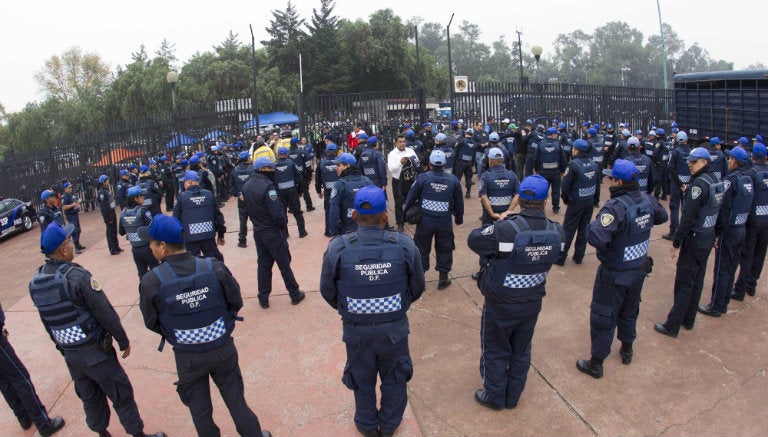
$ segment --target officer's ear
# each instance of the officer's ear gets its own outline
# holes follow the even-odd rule
[[[358,214],[356,210],[354,210],[352,211],[352,215],[351,217],[354,222],[357,222],[358,220]]]

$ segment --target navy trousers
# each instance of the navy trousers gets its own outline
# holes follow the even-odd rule
[[[0,390],[20,424],[28,424],[34,422],[38,429],[46,428],[50,420],[45,407],[39,398],[26,368],[17,356],[13,348],[4,335],[0,332]]]
[[[692,328],[694,324],[701,295],[707,263],[714,241],[714,233],[704,234],[690,233],[683,241],[679,252],[674,287],[674,303],[664,324],[665,328],[672,334],[677,334],[682,324]]]
[[[617,271],[601,264],[596,273],[590,315],[591,353],[592,357],[603,360],[610,354],[614,333],[618,327],[618,339],[623,343],[633,343],[636,337],[636,323],[638,315],[642,288],[646,273],[642,271]]]
[[[717,248],[715,251],[715,262],[710,307],[712,310],[725,312],[730,301],[730,295],[733,289],[735,279],[736,269],[738,268],[743,244],[745,239],[746,229],[744,225],[740,226],[731,226],[725,234],[721,237]]]
[[[267,302],[272,289],[272,270],[275,263],[277,264],[282,276],[285,286],[292,300],[299,297],[299,287],[291,268],[291,257],[289,247],[283,230],[259,236],[254,235],[254,239],[257,253],[257,270],[258,298],[260,302]]]
[[[440,272],[451,272],[453,258],[452,256],[455,245],[453,228],[452,225],[436,227],[419,224],[416,228],[414,235],[414,241],[421,255],[422,265],[425,272],[429,270],[430,263],[429,260],[433,237],[434,241],[436,256],[436,264],[435,269]]]
[[[223,255],[218,248],[215,238],[213,237],[208,239],[195,241],[186,241],[185,244],[186,250],[194,256],[200,256],[201,253],[203,257],[213,257],[224,263],[224,259]]]
[[[565,260],[575,235],[576,237],[573,258],[580,262],[584,257],[587,245],[587,228],[592,216],[593,210],[593,199],[589,199],[585,201],[570,202],[566,209],[563,225],[565,236],[564,247],[560,254],[560,259]]]

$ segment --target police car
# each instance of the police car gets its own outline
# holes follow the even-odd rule
[[[32,228],[36,220],[37,215],[35,209],[30,202],[26,202],[16,199],[9,198],[0,200],[0,238],[6,237],[18,230],[28,231]]]

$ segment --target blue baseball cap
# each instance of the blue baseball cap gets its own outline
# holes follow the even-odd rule
[[[639,130],[639,129],[635,131],[634,134],[637,135],[641,135],[643,134],[642,130]]]
[[[504,155],[501,149],[497,147],[493,147],[489,149],[488,153],[488,157],[491,159],[500,159],[504,158]]]
[[[53,191],[49,190],[44,190],[41,194],[41,201],[45,202],[52,194],[53,196]]]
[[[368,144],[374,144],[378,142],[378,138],[375,136],[372,136],[367,139]]]
[[[62,184],[62,187],[66,189],[67,188],[72,186],[72,184],[68,181],[67,181]]]
[[[611,169],[604,169],[602,173],[606,176],[611,177],[618,179],[629,181],[633,180],[634,175],[638,173],[638,169],[632,161],[621,159],[617,159]]]
[[[109,177],[105,175],[100,175],[98,179],[98,183],[101,184],[102,184],[106,181],[109,180]]]
[[[214,145],[210,147],[210,151],[212,152],[221,150],[220,149],[220,146],[216,145]]]
[[[673,128],[675,127],[679,127],[678,126],[677,122],[672,122],[671,125]]]
[[[438,166],[442,166],[446,164],[446,158],[444,152],[441,150],[433,150],[430,155],[429,159],[431,164],[434,165]]]
[[[127,192],[127,196],[130,197],[140,196],[144,196],[145,194],[144,190],[139,186],[137,185],[138,186],[133,186],[128,189]]]
[[[254,169],[257,170],[268,166],[270,167],[274,167],[275,163],[269,158],[263,156],[256,159],[253,164]]]
[[[327,145],[325,150],[328,151],[334,151],[334,152],[338,150],[338,146],[334,143],[331,143]]]
[[[597,134],[597,130],[593,128],[589,128],[587,131],[588,134],[591,135],[595,135]]]
[[[371,185],[360,188],[355,195],[354,202],[354,208],[358,214],[367,215],[373,215],[381,213],[386,210],[387,206],[385,191],[376,186]]]
[[[626,143],[628,148],[639,148],[640,146],[640,142],[638,138],[633,136],[633,137],[628,138],[627,143]]]
[[[191,164],[195,164],[200,162],[200,157],[196,155],[194,155],[189,159],[189,163]]]
[[[566,129],[566,125],[563,123],[559,123],[558,125],[558,129]]]
[[[142,165],[141,167],[140,165],[139,171],[140,173],[144,173],[149,171],[149,167],[146,165]]]
[[[407,138],[415,138],[415,134],[413,130],[409,129],[405,132],[406,139]]]
[[[45,254],[49,254],[56,250],[72,233],[76,227],[70,222],[63,227],[55,222],[53,222],[41,233],[41,253]]]
[[[678,133],[679,131],[679,129],[675,127],[672,128],[672,133]]]
[[[149,241],[154,240],[169,243],[184,243],[182,235],[183,231],[183,223],[176,217],[163,214],[156,214],[153,218],[151,225],[149,227],[143,226],[138,229],[138,236],[143,241]]]
[[[278,153],[278,155],[287,155],[288,153],[288,148],[284,147],[279,147],[277,151]]]
[[[299,139],[295,137],[292,137],[290,140],[290,144],[295,144],[299,143]]]
[[[766,156],[766,146],[762,143],[756,143],[753,147],[752,153],[754,157],[760,157],[765,158]]]
[[[368,137],[369,138],[367,134],[363,133],[359,133],[356,138],[357,138],[358,141],[367,141]]]
[[[590,123],[585,121],[586,122],[583,122],[582,126],[585,127],[589,127],[590,125]]]
[[[238,154],[238,158],[242,160],[244,160],[248,159],[250,155],[248,151],[243,151]]]
[[[749,140],[745,137],[741,137],[740,139],[739,137],[738,143],[743,145],[747,145],[749,144]]]
[[[657,131],[657,135],[662,136],[660,135],[665,135],[665,130],[663,128],[659,128],[655,131]]]
[[[547,129],[547,135],[550,135],[557,134],[557,128],[553,127],[551,127]]]
[[[131,163],[128,167],[129,170],[133,170],[133,169],[137,168],[136,164]]]
[[[189,161],[185,159],[183,159],[180,163],[182,167],[185,167],[189,165]]]
[[[573,147],[580,151],[585,151],[589,150],[589,143],[585,140],[581,139],[577,139],[573,144]]]
[[[499,137],[498,133],[494,132],[492,132],[489,136],[489,141],[492,142],[497,142],[499,141]]]
[[[709,141],[711,145],[716,145],[721,144],[721,141],[719,137],[716,136],[711,138],[710,139]]]
[[[693,149],[690,153],[686,159],[688,163],[696,161],[700,159],[705,159],[711,162],[711,156],[709,152],[705,148],[701,147],[696,147],[698,148]]]
[[[422,125],[424,127],[432,127],[432,123],[431,122],[427,122]]]
[[[750,161],[749,155],[745,149],[739,146],[737,146],[730,150],[725,152],[727,154],[733,158],[740,163],[749,163]]]
[[[677,140],[683,142],[687,141],[688,139],[686,132],[682,131],[678,131],[676,136]]]
[[[161,162],[165,162],[167,159],[168,158],[164,155],[159,158],[159,159]]]
[[[549,184],[547,180],[540,175],[532,175],[523,179],[519,187],[519,196],[524,199],[537,201],[546,199],[549,191]]]
[[[191,170],[187,170],[184,175],[183,181],[199,181],[200,179],[199,174],[196,172]]]
[[[357,161],[355,157],[351,154],[346,152],[341,154],[336,158],[336,159],[331,162],[334,164],[341,164],[339,163],[347,164],[352,166],[356,165]]]
[[[201,157],[205,156],[205,152],[203,151],[199,151],[195,153],[195,157],[196,155],[199,158],[203,158]]]
[[[120,175],[123,176],[128,174],[128,171],[125,169],[121,169],[119,172]]]
[[[149,162],[149,165],[155,165],[157,163],[155,159],[151,159],[147,162]]]
[[[442,133],[438,133],[433,140],[441,142],[445,142],[446,138],[446,135]]]
[[[763,137],[759,134],[755,136],[754,140],[759,143],[762,143],[763,141]]]

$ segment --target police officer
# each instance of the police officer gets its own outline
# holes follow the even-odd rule
[[[160,161],[158,168],[159,175],[162,182],[163,195],[165,199],[166,211],[172,211],[174,206],[176,190],[174,172],[172,166],[167,163],[167,157],[164,155],[160,157]]]
[[[303,168],[298,168],[288,154],[288,148],[282,146],[278,148],[278,158],[274,168],[275,182],[278,188],[278,193],[281,204],[285,211],[286,207],[294,217],[296,221],[299,232],[299,237],[304,239],[308,234],[305,228],[305,222],[300,206],[300,193],[298,188],[301,184],[303,179]]]
[[[551,195],[553,210],[555,214],[559,213],[560,207],[561,176],[565,169],[567,162],[561,147],[558,133],[556,128],[550,127],[546,132],[547,136],[542,141],[537,148],[534,155],[534,168],[536,172],[546,179],[552,190]]]
[[[145,165],[140,166],[139,181],[136,185],[142,189],[144,193],[144,206],[146,206],[153,216],[161,213],[160,201],[161,203],[162,192],[157,182],[152,177],[149,167]]]
[[[158,261],[153,255],[148,243],[140,240],[138,233],[138,229],[143,226],[149,226],[152,222],[153,215],[147,206],[144,205],[144,192],[141,187],[137,185],[128,189],[127,198],[127,204],[126,208],[122,210],[118,228],[118,231],[121,236],[125,236],[131,246],[133,258],[137,268],[138,274],[140,280],[149,270],[158,265]]]
[[[266,157],[261,157],[255,161],[253,165],[255,172],[244,184],[242,191],[246,208],[253,225],[253,231],[258,261],[258,300],[263,309],[269,308],[269,296],[272,290],[272,270],[275,263],[278,265],[286,288],[290,296],[292,305],[297,305],[305,298],[305,294],[299,287],[291,268],[291,256],[287,241],[287,220],[284,209],[279,200],[274,174],[275,163]]]
[[[591,147],[587,140],[577,139],[574,143],[573,149],[574,155],[565,170],[561,188],[561,198],[567,206],[563,225],[565,236],[563,249],[560,253],[556,264],[564,266],[574,236],[576,236],[573,259],[576,264],[581,264],[585,254],[587,242],[587,228],[592,216],[594,201],[594,193],[597,188],[598,178],[597,174],[598,168],[592,159]]]
[[[617,145],[619,140],[614,127],[613,123],[608,123],[606,127],[606,131],[603,137],[604,155],[603,163],[611,163],[611,157]]]
[[[59,416],[52,418],[48,416],[47,410],[39,398],[26,368],[16,354],[8,340],[9,332],[4,326],[5,320],[4,312],[0,304],[0,391],[19,422],[22,429],[27,431],[34,424],[37,428],[40,435],[46,437],[54,434],[65,425],[64,419]]]
[[[329,230],[332,235],[341,235],[352,231],[356,229],[357,225],[352,218],[352,214],[354,210],[354,198],[355,194],[360,188],[370,185],[374,185],[370,179],[363,175],[360,169],[356,165],[355,157],[348,153],[342,153],[336,160],[332,161],[336,166],[336,170],[339,177],[334,183],[330,196],[329,223]]]
[[[675,148],[671,151],[669,165],[669,175],[672,183],[671,184],[669,204],[670,216],[670,232],[662,236],[665,240],[674,240],[680,219],[680,207],[684,193],[687,196],[685,192],[691,181],[691,175],[687,161],[687,157],[691,151],[687,143],[687,136],[686,132],[678,132],[676,136],[677,142]]]
[[[489,142],[486,146],[482,148],[483,152],[483,156],[481,159],[480,171],[479,175],[481,175],[487,171],[490,167],[489,162],[488,153],[491,148],[498,148],[502,153],[504,157],[504,164],[505,168],[512,169],[514,168],[513,159],[506,147],[500,144],[500,136],[494,132],[489,137]]]
[[[633,343],[636,337],[636,324],[644,280],[653,262],[647,257],[652,227],[668,220],[667,212],[638,182],[639,171],[632,161],[619,159],[615,161],[613,167],[603,171],[609,179],[610,199],[604,205],[593,222],[589,224],[587,238],[589,243],[597,249],[597,256],[601,263],[596,273],[590,313],[591,359],[578,359],[576,366],[579,370],[595,378],[603,377],[603,362],[610,354],[614,333],[618,327],[617,337],[622,343],[620,353],[622,364],[630,364],[633,357]]]
[[[61,208],[64,214],[67,223],[71,223],[75,226],[75,230],[72,235],[72,238],[75,245],[76,254],[80,254],[85,247],[80,244],[80,240],[81,228],[79,222],[79,216],[81,200],[73,194],[73,185],[68,181],[61,186],[64,188],[64,192],[61,197]]]
[[[659,127],[650,138],[650,143],[649,147],[654,151],[651,160],[653,165],[654,185],[654,189],[653,194],[656,199],[667,200],[668,193],[666,187],[665,178],[666,180],[669,157],[669,150],[664,140],[665,130]]]
[[[166,437],[163,432],[148,435],[143,432],[144,425],[134,399],[133,389],[126,373],[118,361],[112,339],[116,340],[124,358],[130,355],[131,349],[129,340],[118,316],[98,282],[86,269],[73,262],[74,256],[74,246],[70,237],[74,229],[70,223],[63,228],[57,224],[52,224],[42,233],[41,248],[46,257],[46,263],[38,268],[29,285],[30,296],[40,315],[43,325],[58,349],[64,357],[77,394],[83,402],[88,427],[102,437],[110,437],[108,430],[110,413],[108,397],[127,434],[137,437]]]
[[[522,180],[525,174],[525,165],[527,161],[527,154],[530,141],[534,138],[532,130],[532,122],[529,118],[525,123],[521,129],[520,134],[516,148],[515,160],[516,170],[519,180]]]
[[[314,155],[311,147],[300,147],[298,138],[292,137],[290,141],[290,146],[288,150],[288,157],[293,161],[296,168],[302,175],[298,185],[298,194],[303,197],[306,205],[307,212],[315,210],[309,193],[309,186],[312,176],[312,170],[311,166]]]
[[[651,159],[648,155],[640,153],[640,141],[635,137],[630,137],[627,141],[627,147],[629,154],[626,159],[634,163],[638,172],[635,179],[638,183],[642,191],[652,194],[654,187],[654,174]]]
[[[452,267],[453,258],[452,253],[455,248],[454,233],[450,219],[453,213],[455,225],[461,225],[463,221],[464,206],[459,180],[453,175],[445,174],[442,169],[446,161],[444,153],[440,150],[436,150],[431,153],[429,159],[431,171],[419,175],[416,179],[408,194],[403,211],[407,210],[418,201],[421,208],[422,219],[415,229],[414,240],[420,252],[425,271],[429,270],[429,258],[433,237],[435,242],[436,262],[435,268],[439,273],[438,290],[443,290],[451,284],[451,279],[447,276]]]
[[[718,242],[715,251],[715,265],[713,277],[712,294],[709,304],[699,306],[698,312],[708,316],[720,317],[721,313],[726,313],[734,283],[736,270],[739,264],[746,233],[746,225],[754,198],[754,189],[752,177],[746,172],[751,161],[748,152],[739,145],[730,150],[728,162],[729,172],[723,182],[725,186],[725,192],[715,229],[715,234]]]
[[[220,430],[212,418],[213,409],[210,396],[209,377],[216,384],[241,436],[266,437],[272,434],[262,430],[258,419],[244,399],[244,386],[232,333],[237,314],[243,305],[239,284],[224,264],[214,258],[196,258],[185,249],[182,236],[183,224],[174,217],[159,214],[149,227],[141,227],[138,232],[142,240],[161,263],[141,279],[140,287],[140,306],[146,327],[162,336],[173,348],[178,376],[177,391],[182,402],[189,408],[198,436],[220,436]]]
[[[337,145],[333,143],[329,143],[326,147],[324,157],[317,166],[315,172],[315,188],[320,198],[324,200],[325,220],[325,229],[324,236],[329,237],[334,235],[331,231],[329,218],[331,193],[334,185],[339,176],[336,170],[336,165],[332,162],[335,160],[338,149]]]
[[[199,184],[200,176],[197,172],[190,170],[185,173],[184,180],[185,191],[180,194],[173,211],[173,216],[184,222],[185,232],[185,245],[188,251],[197,257],[201,252],[204,257],[213,257],[223,262],[223,256],[216,244],[223,246],[225,242],[225,236],[226,229],[224,217],[220,210],[214,194],[210,191],[202,188]]]
[[[547,181],[540,175],[525,177],[519,186],[521,214],[505,215],[491,226],[471,231],[467,240],[469,248],[485,260],[477,285],[485,298],[481,323],[481,348],[480,371],[484,387],[476,391],[475,400],[482,405],[495,410],[516,407],[525,385],[530,366],[531,354],[531,341],[545,291],[546,275],[557,257],[564,237],[563,231],[559,224],[546,218],[545,209],[549,188]]]
[[[721,144],[719,137],[713,137],[709,139],[709,141],[702,144],[710,154],[712,158],[710,165],[714,173],[720,180],[724,180],[729,171],[729,165],[728,160],[724,153],[719,148]]]
[[[557,127],[558,137],[558,142],[559,142],[564,155],[567,162],[571,160],[573,155],[572,151],[573,145],[573,141],[569,135],[566,130],[566,125],[563,123],[559,123]]]
[[[700,147],[691,151],[687,158],[691,180],[686,190],[681,219],[673,240],[670,257],[674,259],[680,250],[674,285],[674,304],[670,311],[665,323],[656,323],[654,329],[659,333],[673,337],[677,337],[681,325],[689,330],[693,329],[699,301],[701,296],[707,261],[715,240],[715,228],[719,211],[724,195],[724,183],[718,180],[709,166],[711,157],[706,149]]]
[[[480,176],[479,181],[479,194],[483,210],[481,218],[482,226],[488,226],[500,219],[501,214],[513,211],[517,205],[517,200],[516,198],[519,186],[519,182],[517,176],[512,170],[508,170],[505,166],[503,151],[497,147],[493,147],[488,150],[489,169]]]
[[[535,173],[534,165],[536,153],[540,143],[545,139],[545,128],[543,124],[538,124],[535,130],[531,132],[530,138],[527,144],[528,144],[525,164],[525,178]]]
[[[230,174],[231,180],[230,184],[231,188],[231,194],[237,198],[237,202],[239,222],[238,247],[244,248],[247,247],[246,239],[247,235],[247,223],[248,217],[242,193],[242,189],[245,183],[252,175],[254,171],[250,157],[249,151],[241,151],[238,155],[239,162],[232,170]]]
[[[52,190],[44,190],[41,194],[41,200],[43,203],[38,212],[38,219],[40,224],[41,234],[51,223],[55,222],[62,226],[66,224],[65,217],[60,208],[56,204],[56,196]]]
[[[761,274],[768,246],[768,162],[766,162],[766,146],[762,143],[758,143],[753,146],[752,155],[755,164],[747,171],[752,179],[755,195],[746,226],[746,232],[743,249],[741,253],[740,270],[731,299],[743,301],[745,294],[752,296],[756,294],[757,282]]]
[[[127,189],[134,185],[131,184],[128,171],[125,169],[120,169],[119,172],[120,178],[117,183],[115,187],[115,192],[114,197],[117,205],[123,210],[126,206]]]
[[[591,146],[592,158],[598,168],[598,172],[597,174],[598,178],[597,187],[595,191],[594,204],[595,208],[599,207],[600,197],[600,185],[602,184],[603,176],[602,170],[605,168],[604,163],[604,144],[599,137],[595,128],[588,128],[586,131],[586,140]],[[616,149],[620,148],[618,145]]]
[[[215,180],[217,197],[218,201],[221,202],[226,201],[226,194],[223,186],[224,172],[224,164],[220,145],[214,145],[210,147],[210,152],[206,158],[206,162]]]
[[[138,183],[139,176],[138,175],[138,167],[135,163],[131,163],[128,167],[128,173],[129,181],[131,186],[136,185],[136,183]]]
[[[119,246],[117,235],[117,217],[115,209],[115,201],[112,193],[110,189],[110,183],[109,178],[105,175],[100,175],[98,181],[99,185],[98,198],[100,211],[106,228],[106,237],[109,250],[111,255],[117,255],[123,251]]]
[[[445,173],[449,174],[453,174],[453,171],[455,163],[455,153],[454,149],[447,144],[447,137],[444,133],[439,133],[434,137],[435,145],[435,150],[442,150],[446,157],[446,164],[444,170]],[[498,134],[496,134],[495,137],[498,143]]]
[[[383,156],[379,148],[379,143],[376,136],[371,136],[368,140],[366,148],[361,153],[359,161],[359,166],[362,171],[363,175],[370,179],[373,184],[386,192],[386,188],[388,184],[387,177],[387,167]]]
[[[413,241],[406,235],[385,230],[387,219],[387,204],[384,191],[374,186],[365,186],[355,194],[353,218],[358,224],[357,230],[331,240],[323,257],[320,285],[320,292],[327,303],[341,314],[347,353],[347,359],[342,382],[355,393],[355,426],[365,436],[392,436],[401,421],[407,401],[406,383],[412,377],[413,367],[408,346],[409,329],[407,311],[411,303],[419,299],[425,289],[425,279],[418,251]],[[377,374],[381,380],[381,407],[377,409],[376,394]]]
[[[464,134],[463,138],[459,139],[456,146],[455,159],[455,168],[453,173],[460,181],[463,176],[466,189],[465,198],[469,199],[471,195],[470,191],[473,184],[472,177],[473,179],[473,164],[475,149],[478,147],[474,141],[472,129],[468,129]]]

